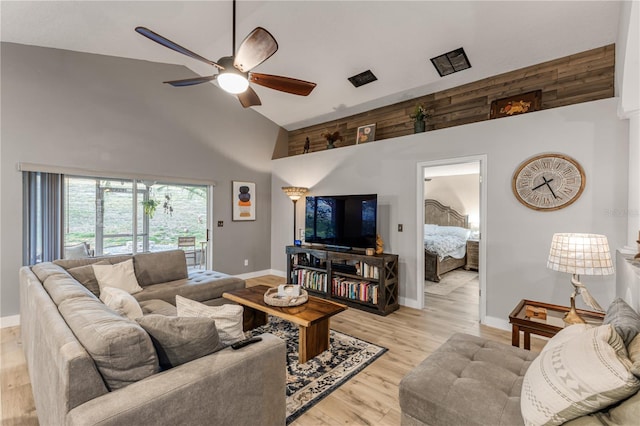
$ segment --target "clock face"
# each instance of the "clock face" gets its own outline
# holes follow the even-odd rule
[[[527,160],[521,164],[514,174],[512,181],[512,188],[515,196],[521,203],[532,209],[548,211],[557,210],[567,206],[574,202],[581,194],[585,185],[585,175],[580,165],[570,157],[558,154],[543,154]]]

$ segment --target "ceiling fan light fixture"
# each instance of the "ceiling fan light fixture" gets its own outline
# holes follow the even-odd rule
[[[233,94],[239,94],[245,92],[249,86],[249,82],[245,76],[243,75],[232,72],[223,72],[218,75],[217,80],[221,88],[227,92]]]

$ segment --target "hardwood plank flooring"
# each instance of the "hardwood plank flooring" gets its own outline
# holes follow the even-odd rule
[[[397,311],[384,317],[351,308],[331,318],[331,328],[388,348],[388,352],[293,422],[295,426],[313,426],[355,424],[360,425],[400,425],[400,409],[398,399],[398,386],[401,378],[456,332],[464,332],[511,344],[511,333],[478,324],[478,284],[462,286],[446,296],[426,295],[424,311],[402,307]],[[22,351],[19,327],[1,329],[0,372],[0,421],[2,425],[38,425],[24,355]],[[284,282],[284,278],[273,276],[265,276],[247,280],[247,286],[261,285],[275,286]],[[532,338],[532,350],[539,350],[545,345],[545,340]]]

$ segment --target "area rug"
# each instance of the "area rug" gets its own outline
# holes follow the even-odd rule
[[[425,285],[424,289],[425,293],[446,296],[458,288],[478,278],[478,273],[473,271],[467,271],[463,269],[458,269],[449,272],[443,275],[439,283],[425,280]]]
[[[287,352],[286,423],[289,424],[309,409],[382,355],[388,349],[330,329],[330,349],[303,364],[298,364],[298,327],[292,323],[269,315],[268,324],[250,331],[252,335],[270,333],[279,337],[286,341]]]

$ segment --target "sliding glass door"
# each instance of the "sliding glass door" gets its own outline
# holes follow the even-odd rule
[[[205,266],[204,256],[207,243],[208,203],[208,187],[204,185],[188,185],[165,182],[69,176],[65,176],[64,231],[64,247],[87,244],[95,255],[110,255],[176,249],[178,245],[178,237],[195,237],[197,264]]]

